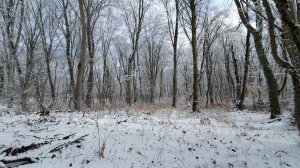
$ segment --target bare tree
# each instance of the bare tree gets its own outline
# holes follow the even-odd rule
[[[24,15],[25,26],[24,27],[24,32],[21,33],[22,38],[26,48],[26,53],[25,57],[26,59],[24,68],[22,68],[22,65],[20,60],[21,58],[15,55],[14,60],[20,84],[21,92],[21,100],[20,102],[22,111],[29,111],[27,103],[30,87],[30,83],[32,82],[32,75],[35,64],[35,60],[36,56],[35,54],[37,47],[37,43],[40,36],[40,32],[38,28],[38,24],[36,19],[35,21],[34,15],[36,15],[36,11],[35,6],[31,4],[27,4],[26,16]]]
[[[78,0],[79,6],[80,17],[81,29],[81,34],[80,53],[80,57],[79,62],[77,66],[77,75],[75,88],[74,93],[74,107],[76,110],[80,110],[81,108],[82,99],[83,89],[83,81],[85,65],[86,58],[85,53],[86,55],[86,21],[84,9],[84,1],[82,0]]]
[[[4,95],[3,94],[4,86],[5,78],[4,65],[2,64],[0,64],[0,96]]]
[[[17,53],[19,46],[21,37],[21,33],[23,28],[24,16],[24,2],[25,1],[22,0],[18,1],[2,1],[1,6],[3,19],[4,23],[6,40],[6,45],[8,48],[9,53],[7,59],[7,90],[8,108],[11,108],[13,104],[13,81],[15,65],[14,61],[15,61],[17,57]],[[19,15],[15,14],[18,10],[20,11]],[[19,19],[16,17],[19,16]]]
[[[191,37],[188,37],[192,47],[193,61],[193,98],[192,109],[194,112],[198,112],[199,110],[199,81],[198,58],[198,52],[197,37],[197,33],[198,9],[200,2],[199,0],[184,0],[182,1],[184,10],[190,25]]]
[[[85,5],[86,19],[87,40],[89,59],[89,72],[88,77],[87,86],[86,103],[87,107],[91,108],[93,95],[92,97],[92,95],[94,86],[94,62],[95,48],[95,44],[94,33],[96,24],[100,17],[100,12],[106,7],[110,5],[110,2],[106,0],[97,1],[93,0],[88,0],[86,6]]]
[[[263,5],[265,9],[267,15],[268,21],[268,28],[271,45],[272,54],[275,60],[281,67],[286,68],[291,76],[293,85],[294,95],[294,109],[296,121],[299,131],[300,129],[300,81],[299,77],[300,61],[299,48],[295,46],[297,46],[297,37],[292,37],[293,31],[295,30],[290,30],[290,26],[297,22],[297,17],[293,16],[296,13],[286,13],[286,11],[280,11],[282,18],[282,25],[283,31],[281,32],[282,40],[282,44],[284,45],[283,58],[280,57],[277,51],[277,46],[278,48],[276,37],[275,24],[276,26],[275,19],[273,13],[272,8],[269,2],[265,0],[263,0]],[[280,10],[286,10],[291,7],[287,4],[287,8],[283,7],[278,7],[281,2],[275,1],[279,11]],[[288,60],[285,55],[285,49],[286,49],[290,63],[286,61]],[[284,15],[289,14],[289,17]],[[286,22],[289,20],[289,23]]]
[[[74,61],[75,57],[72,51],[75,47],[74,42],[73,42],[76,36],[76,32],[75,31],[72,27],[77,24],[76,23],[76,19],[74,19],[73,14],[71,8],[71,4],[69,0],[59,0],[61,13],[56,16],[57,20],[59,20],[61,16],[63,20],[62,20],[61,24],[60,29],[63,34],[64,38],[64,42],[61,46],[66,49],[64,54],[67,61],[69,78],[70,78],[69,83],[68,91],[69,103],[69,107],[74,101],[74,96],[73,98],[75,86],[74,69]]]
[[[39,25],[39,27],[41,34],[41,38],[44,55],[46,63],[47,74],[50,87],[52,101],[56,100],[55,99],[55,85],[56,81],[53,77],[50,65],[53,56],[54,48],[53,44],[57,34],[58,24],[57,19],[54,17],[55,13],[54,9],[45,9],[46,6],[53,6],[55,5],[48,2],[48,4],[43,1],[39,0],[35,0],[35,4],[37,5],[37,14],[36,19]]]
[[[150,84],[150,101],[153,105],[154,104],[155,94],[156,83],[158,75],[162,67],[161,68],[161,63],[163,56],[163,45],[165,37],[165,33],[159,26],[159,24],[161,23],[152,21],[152,23],[147,25],[147,28],[145,28],[145,37],[144,56],[147,76]],[[156,20],[157,18],[153,19]]]
[[[239,98],[237,104],[237,109],[242,110],[244,109],[244,102],[246,95],[246,88],[248,76],[249,69],[250,63],[250,35],[251,37],[249,30],[247,30],[246,42],[245,55],[245,63],[244,72],[243,81],[241,89],[241,95],[240,93]]]
[[[206,11],[204,11],[203,15],[204,15],[202,24],[203,36],[203,48],[202,46],[203,54],[203,59],[201,65],[201,73],[205,62],[206,67],[207,85],[207,90],[206,95],[207,99],[206,103],[206,107],[208,106],[208,102],[209,100],[211,104],[214,104],[214,95],[213,71],[215,67],[214,65],[216,62],[214,58],[213,46],[222,33],[221,29],[224,23],[224,20],[225,16],[223,11],[218,11],[214,13],[209,12],[209,4],[207,4],[206,7]],[[202,76],[202,74],[200,74],[200,79]],[[201,44],[199,41],[199,45]]]
[[[177,67],[178,61],[177,46],[178,42],[179,26],[180,8],[180,4],[179,0],[174,0],[175,4],[175,22],[172,15],[173,14],[171,9],[170,8],[171,4],[170,6],[171,1],[169,0],[162,0],[163,5],[166,10],[168,23],[168,29],[172,45],[173,49],[173,79],[172,98],[172,106],[175,107],[176,107],[177,101],[177,91],[178,93],[177,86]]]
[[[236,6],[237,6],[240,17],[245,27],[249,30],[253,37],[256,50],[260,64],[264,73],[264,75],[266,79],[268,87],[268,92],[270,104],[271,118],[274,118],[281,114],[279,102],[278,98],[279,94],[279,91],[277,82],[275,78],[269,62],[267,58],[265,50],[262,41],[262,27],[263,21],[260,15],[256,15],[257,21],[256,19],[257,28],[255,29],[249,22],[249,18],[248,14],[244,9],[244,8],[239,0],[235,0]],[[254,0],[254,3],[257,11],[261,11],[261,5],[258,1]]]
[[[129,57],[128,60],[128,64],[126,74],[126,100],[129,105],[133,105],[135,98],[134,88],[135,88],[134,84],[135,84],[136,62],[136,56],[138,51],[139,45],[139,40],[144,20],[146,12],[148,8],[148,6],[146,5],[144,0],[139,0],[136,2],[130,1],[129,4],[129,9],[123,8],[122,11],[123,15],[123,19],[127,28],[129,35],[132,47],[132,52]]]
[[[293,5],[291,4],[295,3],[295,1],[283,0],[273,0],[276,6],[281,17],[281,22],[282,20],[283,27],[285,27],[286,31],[283,31],[283,35],[287,38],[293,42],[293,45],[289,47],[296,47],[299,52],[300,50],[300,35],[299,37],[300,31],[300,27],[296,25],[298,21],[296,19],[297,17],[294,12],[289,12],[292,11],[293,11]],[[299,5],[299,0],[298,2],[298,7]]]
[[[109,104],[112,98],[112,88],[111,83],[112,85],[111,79],[112,81],[112,76],[109,63],[109,59],[108,58],[111,47],[113,40],[114,34],[117,28],[114,22],[113,21],[113,17],[111,13],[106,17],[106,21],[102,25],[100,28],[100,43],[101,41],[100,47],[101,53],[103,60],[103,74],[102,81],[103,79],[102,88],[102,102],[105,104]]]

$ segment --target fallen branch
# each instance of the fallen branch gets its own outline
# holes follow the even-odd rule
[[[84,135],[72,141],[67,142],[60,145],[59,145],[53,149],[49,151],[51,152],[48,153],[51,153],[59,151],[65,147],[69,147],[67,146],[71,145],[79,143],[82,143],[80,142],[84,140],[84,136],[85,137],[89,135],[87,134],[85,135]]]
[[[76,134],[74,133],[72,134],[71,134],[62,138],[64,140],[69,139],[69,138],[74,136]]]
[[[46,142],[35,144],[31,144],[27,146],[22,146],[19,148],[13,148],[11,147],[1,152],[1,154],[5,153],[7,157],[8,156],[10,155],[14,156],[18,155],[18,154],[26,152],[30,150],[34,150],[39,148],[39,147],[50,143],[47,140]]]
[[[35,160],[34,162],[31,158],[27,157],[24,157],[26,158],[22,158],[13,160],[0,160],[0,162],[2,162],[5,166],[6,167],[17,167],[23,165],[35,163]]]
[[[278,119],[274,119],[272,120],[267,122],[267,123],[271,123],[283,120],[280,118],[276,118]]]
[[[116,122],[118,123],[116,124],[121,124],[123,122],[127,122],[127,118],[126,120]]]

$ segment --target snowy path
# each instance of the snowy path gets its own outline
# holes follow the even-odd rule
[[[283,116],[282,120],[269,123],[268,114],[263,114],[240,112],[218,112],[214,110],[195,114],[184,112],[166,110],[153,113],[140,112],[133,110],[128,112],[120,110],[113,112],[86,113],[84,117],[82,113],[51,113],[48,118],[41,117],[36,114],[26,115],[18,115],[0,114],[0,161],[4,162],[21,158],[30,158],[37,163],[23,165],[19,167],[120,167],[171,167],[182,167],[186,168],[203,167],[234,167],[238,168],[267,167],[277,168],[286,167],[300,168],[300,140],[295,127],[290,125],[290,118],[287,114]],[[9,148],[19,148],[33,144],[35,145],[33,149],[13,155],[13,151],[3,152]],[[99,157],[99,150],[102,146],[104,159]],[[5,165],[0,162],[0,167]]]

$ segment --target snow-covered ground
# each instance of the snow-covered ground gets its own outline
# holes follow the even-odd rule
[[[273,121],[269,119],[269,114],[244,112],[223,112],[219,110],[206,110],[196,114],[185,111],[164,109],[154,112],[146,112],[135,110],[121,110],[94,112],[88,112],[83,116],[83,112],[53,112],[47,117],[42,117],[37,114],[16,114],[0,113],[0,167],[8,167],[27,162],[8,163],[12,160],[28,158],[35,163],[19,166],[23,167],[55,167],[59,168],[66,167],[101,167],[105,168],[116,167],[135,167],[139,168],[160,167],[208,168],[213,167],[259,168],[268,167],[274,168],[289,167],[300,168],[300,140],[296,128],[290,124],[292,119],[289,114],[285,113],[280,121]],[[30,150],[23,150],[26,146],[30,146]]]

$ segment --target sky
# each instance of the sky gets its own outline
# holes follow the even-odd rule
[[[216,6],[222,7],[229,10],[229,16],[227,20],[227,22],[229,22],[233,25],[235,26],[239,24],[240,23],[240,19],[237,11],[236,6],[233,0],[209,0],[213,2],[211,3],[218,5]]]

